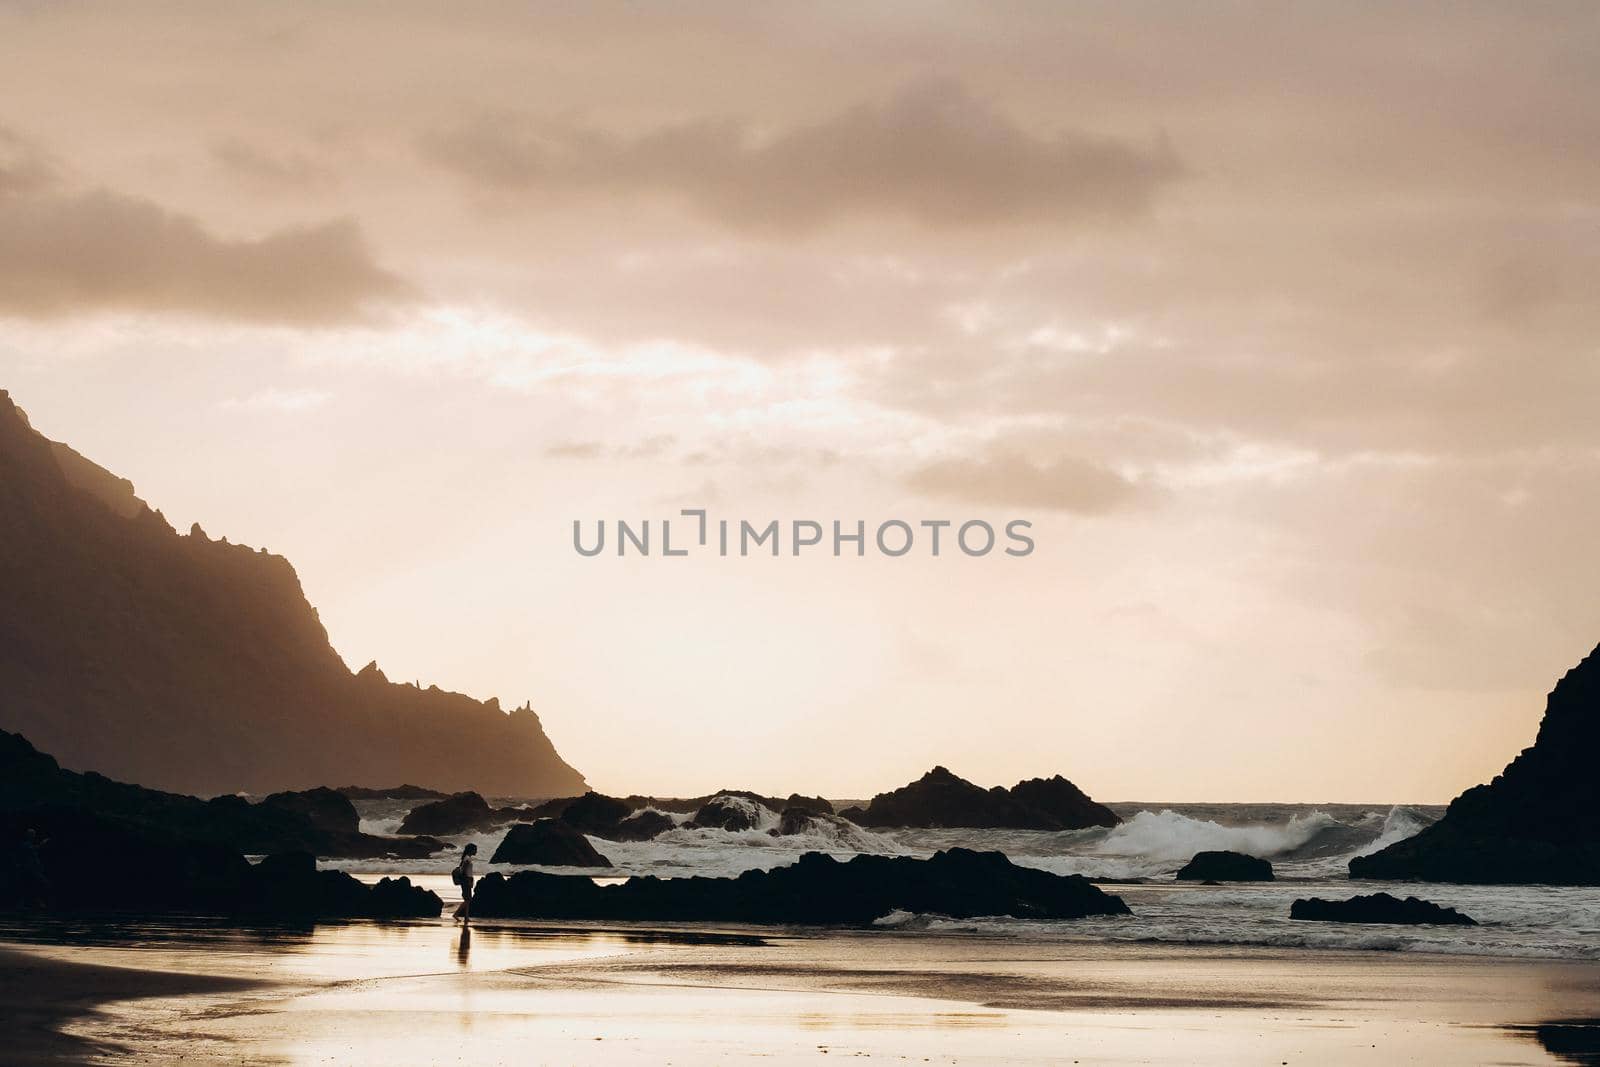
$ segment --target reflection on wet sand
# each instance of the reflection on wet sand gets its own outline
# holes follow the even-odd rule
[[[1534,1025],[1507,1027],[1513,1032],[1519,1033],[1537,1041],[1542,1048],[1563,1063],[1579,1065],[1583,1067],[1600,1067],[1600,1018],[1554,1020]]]
[[[24,967],[76,1007],[32,1016],[40,1030],[65,1035],[28,1062],[111,1061],[127,1046],[156,1061],[225,1059],[237,1063],[430,1063],[442,1061],[531,1062],[606,1063],[625,1055],[645,1061],[714,1062],[757,1054],[782,1062],[821,1054],[989,1062],[1123,1061],[1371,1063],[1375,1061],[1593,1063],[1591,1021],[1508,1028],[1505,1023],[1555,1018],[1564,1011],[1600,1012],[1600,970],[1591,964],[1140,945],[1041,944],[1002,938],[862,932],[699,930],[495,922],[466,929],[440,921],[236,929],[202,921],[143,922],[78,920],[0,928],[15,950],[0,956],[7,982]]]

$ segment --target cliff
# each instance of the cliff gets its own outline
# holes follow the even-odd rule
[[[1535,744],[1518,755],[1490,784],[1472,787],[1452,802],[1443,818],[1420,833],[1372,855],[1350,860],[1351,877],[1478,883],[1535,883],[1600,885],[1600,715],[1600,648],[1595,649],[1557,683],[1550,693]]]
[[[265,792],[339,782],[414,782],[441,790],[477,789],[495,794],[570,795],[584,791],[584,779],[559,757],[531,709],[503,713],[495,701],[389,682],[374,665],[353,674],[337,654],[287,559],[209,537],[197,526],[181,536],[124,481],[34,431],[8,394],[0,389],[0,674],[0,728],[18,731],[69,767],[186,793]]]

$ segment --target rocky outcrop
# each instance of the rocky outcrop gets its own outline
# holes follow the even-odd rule
[[[574,919],[864,925],[895,910],[966,917],[1004,914],[1029,919],[1073,919],[1096,915],[1129,914],[1125,903],[1077,875],[1064,876],[1014,865],[1001,853],[952,849],[924,859],[859,855],[842,862],[822,853],[806,853],[796,864],[767,871],[751,871],[734,878],[632,878],[621,884],[601,886],[589,878],[520,872],[508,878],[494,872],[478,882],[473,905],[474,916]]]
[[[724,797],[735,797],[747,799],[776,812],[788,807],[802,807],[825,815],[834,813],[833,805],[823,797],[809,797],[796,793],[790,794],[787,798],[763,795],[753,791],[738,789],[723,789],[711,794],[687,798],[657,797],[634,794],[621,799],[635,809],[650,807],[663,812],[692,815],[714,800]]]
[[[808,797],[798,794],[792,794],[781,802],[762,801],[766,807],[779,811],[796,810],[818,815],[835,815],[835,810],[831,802],[821,797]]]
[[[590,791],[580,797],[554,799],[528,808],[521,819],[528,821],[543,818],[556,819],[587,835],[615,841],[637,841],[646,840],[674,827],[676,823],[664,813],[645,806],[646,800],[640,797],[616,798]]]
[[[422,834],[440,836],[449,836],[492,829],[526,816],[526,808],[498,808],[490,806],[482,795],[476,792],[467,791],[458,793],[441,800],[427,802],[411,810],[403,819],[398,832],[402,834]]]
[[[207,800],[116,781],[94,773],[81,774],[62,769],[53,757],[39,751],[23,737],[0,730],[0,811],[26,812],[41,807],[68,809],[102,816],[167,834],[182,841],[219,845],[251,854],[301,850],[325,857],[360,858],[429,856],[443,847],[434,838],[393,838],[364,834],[352,828],[354,812],[346,799],[323,789],[301,794],[281,794],[255,805],[236,795],[226,795]],[[315,821],[310,813],[313,808],[320,813]]]
[[[1059,820],[1063,828],[1111,827],[1120,824],[1120,817],[1103,805],[1095,802],[1073,783],[1058,774],[1047,779],[1039,778],[1023,780],[1010,789],[1011,798],[1027,807],[1041,811]]]
[[[1264,859],[1232,851],[1223,850],[1198,852],[1176,875],[1177,880],[1194,881],[1233,882],[1274,881],[1274,873],[1271,863]]]
[[[1290,918],[1296,920],[1334,922],[1420,925],[1427,924],[1477,926],[1475,920],[1455,910],[1410,896],[1402,900],[1386,893],[1358,896],[1342,901],[1332,901],[1320,898],[1296,899],[1291,906]]]
[[[319,787],[311,790],[279,792],[268,796],[258,803],[261,807],[294,812],[306,817],[313,826],[333,834],[355,834],[359,832],[360,817],[351,800],[341,793],[326,787]]]
[[[1600,651],[1598,647],[1559,681],[1548,696],[1545,713],[1534,745],[1521,753],[1491,783],[1471,788],[1452,801],[1444,817],[1418,834],[1371,855],[1350,860],[1351,877],[1472,883],[1600,885]]]
[[[374,664],[354,675],[336,653],[288,560],[208,536],[197,525],[182,537],[125,482],[36,433],[5,392],[0,391],[0,695],[0,728],[21,732],[69,767],[198,795],[304,789],[335,781],[408,781],[445,789],[477,788],[501,795],[572,795],[585,789],[582,777],[558,757],[531,708],[506,713],[494,702],[387,680]]]
[[[597,835],[609,840],[622,841],[640,841],[652,839],[667,831],[674,829],[677,824],[668,814],[652,809],[644,809],[633,814],[620,822],[607,833]]]
[[[306,853],[288,853],[269,856],[250,869],[236,902],[229,909],[232,913],[311,918],[379,918],[438,917],[443,904],[436,894],[411,884],[408,878],[384,878],[370,886],[342,871],[317,869],[315,858]]]
[[[704,829],[718,829],[735,832],[754,829],[759,821],[763,806],[757,801],[746,797],[727,794],[714,797],[698,810],[691,821],[691,825]]]
[[[411,784],[405,784],[387,788],[372,788],[352,786],[337,787],[336,791],[353,801],[358,800],[419,800],[442,799],[449,795],[445,792]]]
[[[544,819],[531,823],[518,823],[511,826],[492,856],[490,862],[529,865],[608,868],[613,865],[596,850],[583,833],[567,824],[555,819]]]
[[[861,825],[872,827],[955,827],[1057,830],[1116,825],[1121,820],[1113,812],[1094,802],[1064,778],[1027,780],[1010,791],[1000,786],[985,790],[938,765],[917,781],[899,789],[875,796],[866,808],[850,808],[840,814]]]
[[[560,822],[581,833],[607,837],[614,833],[620,823],[631,815],[633,810],[625,801],[594,792],[590,792],[566,805],[557,817]]]
[[[296,919],[422,917],[440,915],[441,902],[437,895],[412,885],[407,878],[387,879],[368,886],[343,871],[319,870],[311,853],[295,852],[270,856],[252,866],[239,851],[223,845],[182,839],[160,829],[68,807],[44,806],[0,813],[0,832],[8,846],[28,830],[35,831],[41,843],[36,851],[43,876],[30,883],[6,867],[17,863],[18,851],[9,847],[0,854],[0,908],[41,904],[51,910],[183,913]]]

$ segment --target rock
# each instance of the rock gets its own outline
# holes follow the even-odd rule
[[[300,918],[437,916],[443,907],[439,897],[400,878],[369,887],[342,871],[316,870],[316,860],[308,851],[272,855],[253,867],[239,852],[221,845],[177,839],[158,829],[71,808],[41,807],[0,814],[0,832],[7,842],[18,840],[24,828],[35,829],[42,839],[39,855],[46,882],[44,897],[50,909]],[[0,877],[0,885],[15,886],[15,879]],[[20,903],[0,896],[0,907]]]
[[[1060,830],[1114,824],[1120,820],[1112,812],[1093,802],[1063,778],[1030,780],[1017,784],[1022,793],[1000,787],[985,790],[938,765],[913,784],[874,797],[866,809],[849,808],[844,816],[860,825],[872,827],[955,827]]]
[[[1545,713],[1534,745],[1521,753],[1490,784],[1473,787],[1454,799],[1442,819],[1413,836],[1372,855],[1351,859],[1349,867],[1352,878],[1510,884],[1600,885],[1600,651],[1598,647],[1559,681],[1548,696]]]
[[[582,832],[558,820],[544,819],[531,823],[518,823],[511,826],[491,857],[489,862],[532,865],[610,868],[612,864],[594,848]]]
[[[519,813],[491,807],[479,793],[469,791],[455,794],[442,800],[427,802],[411,810],[402,821],[398,832],[402,834],[426,834],[440,836],[449,836],[490,829],[513,820]]]
[[[1271,863],[1264,859],[1232,851],[1203,851],[1195,855],[1176,875],[1177,880],[1203,881],[1209,884],[1229,882],[1274,881],[1274,873]]]
[[[624,801],[594,792],[589,792],[567,804],[557,817],[563,823],[582,833],[607,836],[616,829],[617,825],[632,813],[632,808]]]
[[[598,836],[617,841],[639,841],[652,839],[676,827],[675,821],[665,813],[648,808],[635,813],[617,824],[610,832]]]
[[[790,836],[807,832],[814,825],[815,813],[803,807],[786,807],[780,814],[778,827],[773,831],[776,836]]]
[[[291,811],[303,815],[317,828],[336,834],[355,834],[359,832],[360,817],[350,799],[341,793],[326,787],[320,787],[310,790],[273,793],[259,802],[261,807]]]
[[[340,786],[335,790],[353,801],[358,800],[389,799],[394,800],[420,800],[443,799],[450,794],[410,783],[387,788],[369,788],[353,786]]]
[[[1401,900],[1382,892],[1372,895],[1355,897],[1344,901],[1331,901],[1320,898],[1296,899],[1291,906],[1290,918],[1296,920],[1354,923],[1459,925],[1476,926],[1475,920],[1454,910],[1412,896]]]
[[[729,831],[743,831],[755,828],[758,824],[763,806],[756,801],[746,797],[723,793],[713,798],[698,810],[691,821],[691,825],[700,828],[711,828]]]
[[[631,798],[617,798],[591,791],[581,796],[553,799],[520,809],[501,809],[502,814],[512,814],[517,821],[530,822],[550,818],[557,819],[581,833],[611,840],[643,840],[672,825],[669,819],[664,825],[653,819],[635,820],[635,804]]]
[[[343,871],[317,869],[315,858],[307,853],[290,853],[268,856],[251,869],[237,903],[230,909],[231,913],[310,918],[379,918],[439,916],[443,903],[436,894],[412,885],[407,878],[382,879],[378,885],[369,886]]]
[[[1113,827],[1121,822],[1120,817],[1103,805],[1095,802],[1073,783],[1058,774],[1048,779],[1038,778],[1023,780],[1010,789],[1011,798],[1027,806],[1047,813],[1060,821],[1063,828]]]
[[[26,809],[42,805],[69,808],[143,826],[184,841],[222,845],[250,854],[303,850],[327,857],[418,857],[434,854],[442,845],[432,838],[400,839],[363,834],[350,826],[354,810],[344,798],[326,789],[299,794],[279,794],[256,805],[230,793],[207,800],[148,789],[92,773],[82,774],[62,769],[52,757],[36,750],[24,737],[0,731],[0,811]]]
[[[821,797],[808,797],[798,794],[791,794],[782,804],[767,803],[766,806],[774,810],[799,810],[820,815],[834,815],[835,811],[831,802]]]
[[[528,918],[864,925],[897,909],[963,918],[1003,914],[1028,919],[1066,919],[1129,913],[1125,903],[1077,875],[1064,876],[1014,865],[1002,853],[949,849],[927,859],[858,855],[842,863],[823,853],[806,853],[793,865],[766,871],[750,871],[735,878],[632,878],[618,885],[598,886],[591,878],[520,872],[508,878],[493,872],[480,882],[474,896],[474,916]]]
[[[817,812],[799,807],[789,807],[779,814],[778,826],[767,832],[774,837],[814,834],[844,843],[862,832],[856,827],[839,815]]]

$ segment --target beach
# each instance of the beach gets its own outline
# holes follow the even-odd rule
[[[969,932],[718,929],[483,921],[468,933],[446,920],[240,929],[199,920],[137,921],[9,921],[0,931],[0,981],[14,1026],[8,1063],[223,1062],[246,1064],[600,1063],[819,1062],[839,1057],[934,1063],[1593,1063],[1600,1054],[1600,963],[1389,952],[1062,941]]]

